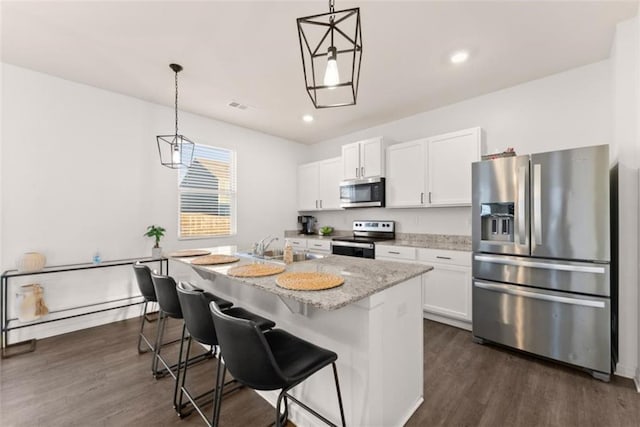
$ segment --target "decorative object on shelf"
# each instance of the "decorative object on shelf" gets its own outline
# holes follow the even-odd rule
[[[356,8],[334,11],[334,0],[329,0],[329,13],[315,15],[298,18],[297,23],[305,84],[309,96],[315,108],[325,108],[355,105],[357,100],[362,52],[362,42],[360,16],[360,8]],[[321,80],[321,71],[325,71]]]
[[[101,256],[99,252],[100,251],[96,251],[93,256],[92,259],[92,263],[96,265],[101,263]]]
[[[18,320],[21,322],[27,322],[35,320],[49,313],[49,311],[44,301],[43,292],[43,288],[38,284],[30,284],[26,285],[22,285],[16,294],[16,298],[15,302],[18,315]]]
[[[17,262],[17,270],[21,273],[34,272],[41,271],[44,267],[46,263],[46,258],[43,254],[36,252],[27,252],[20,257]]]
[[[175,72],[175,133],[172,135],[157,135],[157,142],[161,165],[174,169],[191,166],[195,144],[185,136],[178,133],[178,73],[184,68],[178,64],[169,64],[170,68]]]
[[[509,157],[513,157],[516,156],[516,153],[514,149],[515,148],[509,147],[504,152],[500,153],[495,153],[481,156],[481,160],[491,160],[499,158]]]
[[[345,281],[343,277],[327,273],[319,272],[287,272],[280,275],[276,279],[276,283],[279,287],[292,290],[311,291],[325,290],[341,286]]]
[[[152,258],[156,259],[162,257],[162,248],[159,246],[160,240],[163,237],[166,230],[162,227],[153,225],[147,226],[147,230],[144,236],[151,237],[155,238],[155,244],[152,249]]]
[[[324,226],[320,228],[319,233],[320,235],[325,236],[329,236],[334,231],[333,227],[328,226]]]

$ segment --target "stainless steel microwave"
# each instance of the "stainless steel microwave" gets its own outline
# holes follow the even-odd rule
[[[368,207],[385,207],[385,178],[381,177],[342,181],[340,184],[340,207],[345,208]]]

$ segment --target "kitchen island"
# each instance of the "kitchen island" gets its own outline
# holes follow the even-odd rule
[[[431,270],[430,266],[330,255],[320,259],[298,262],[285,266],[288,272],[324,272],[342,276],[346,280],[342,286],[324,291],[295,291],[281,288],[276,285],[274,276],[255,278],[237,278],[226,275],[230,268],[240,265],[261,262],[250,258],[242,258],[236,263],[214,266],[196,266],[189,263],[194,258],[176,258],[172,260],[190,265],[201,278],[197,285],[276,322],[277,327],[338,353],[337,363],[347,426],[402,426],[423,401],[423,343],[421,275]],[[339,415],[334,383],[331,370],[326,369],[317,373],[292,391],[294,395],[322,413],[338,425]],[[297,425],[322,425],[319,421],[296,406],[290,405],[290,419]],[[235,254],[235,247],[228,246],[207,249],[216,254]],[[270,404],[275,404],[277,392],[259,392]]]

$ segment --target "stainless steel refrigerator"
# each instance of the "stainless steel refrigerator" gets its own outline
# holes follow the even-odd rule
[[[612,370],[611,285],[609,150],[608,145],[588,147],[477,162],[472,165],[473,313],[473,335],[477,342],[490,341],[588,369],[597,378],[607,381]]]

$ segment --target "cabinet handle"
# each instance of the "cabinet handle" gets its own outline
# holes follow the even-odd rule
[[[360,168],[356,167],[356,178],[360,177],[359,176],[359,169]]]
[[[428,195],[428,201],[430,205],[432,202],[432,198],[431,196],[432,194],[429,190]]]
[[[388,251],[389,254],[393,254],[400,255],[400,252],[396,251]]]
[[[319,200],[319,206],[321,210],[323,206],[322,205],[322,200]]]
[[[361,168],[361,177],[364,177],[365,175],[365,170],[363,165]]]
[[[424,204],[424,192],[421,192],[420,195],[420,204]]]
[[[315,207],[317,210],[318,206],[318,200],[315,200]]]
[[[453,259],[451,257],[441,256],[436,256],[436,258],[441,259],[449,260]]]
[[[322,245],[320,244],[313,244],[314,247],[322,247]]]

